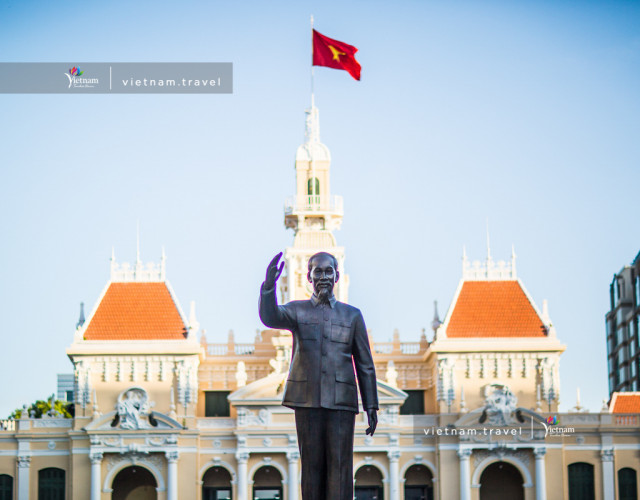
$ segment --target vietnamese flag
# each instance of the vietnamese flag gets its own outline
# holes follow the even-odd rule
[[[312,64],[316,66],[323,66],[346,71],[356,80],[360,80],[361,67],[355,58],[355,54],[359,50],[355,47],[347,44],[324,36],[314,29],[313,32],[313,60]]]

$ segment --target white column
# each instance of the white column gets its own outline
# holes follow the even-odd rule
[[[247,463],[250,456],[248,452],[239,452],[236,454],[237,464],[237,495],[236,500],[248,500],[248,472]]]
[[[400,500],[399,489],[399,464],[400,452],[397,450],[393,450],[388,452],[388,456],[390,468],[389,490],[390,500]]]
[[[533,450],[535,458],[535,470],[536,492],[536,500],[546,500],[546,481],[545,460],[546,448],[542,447],[538,447]]]
[[[614,451],[612,448],[601,450],[601,458],[603,482],[603,500],[615,500],[614,471]]]
[[[31,456],[18,456],[17,460],[18,464],[18,471],[17,500],[29,500],[29,484],[30,464]]]
[[[460,461],[460,500],[471,500],[470,473],[470,457],[472,453],[472,450],[467,448],[462,448],[457,451]]]
[[[169,451],[165,453],[168,464],[167,492],[167,500],[178,500],[178,466],[177,464],[179,456],[179,451]]]
[[[299,450],[287,452],[288,466],[288,476],[289,481],[288,486],[288,500],[298,500],[299,496],[298,491],[299,491],[298,482],[298,461],[300,457]]]
[[[91,463],[91,500],[101,500],[101,467],[103,456],[103,452],[91,452],[89,456]]]

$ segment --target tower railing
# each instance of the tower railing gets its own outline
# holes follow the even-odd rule
[[[291,214],[295,212],[330,212],[339,214],[343,214],[343,200],[342,196],[335,195],[331,196],[323,195],[296,195],[287,199],[285,203],[285,214]]]

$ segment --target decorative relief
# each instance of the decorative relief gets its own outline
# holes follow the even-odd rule
[[[533,452],[536,459],[543,459],[546,453],[546,448],[540,447],[536,448],[534,448]]]
[[[382,409],[378,414],[378,422],[384,424],[397,424],[398,420],[399,410],[399,406],[389,406]]]
[[[612,448],[608,448],[610,449],[605,449],[601,450],[601,458],[602,462],[612,462],[614,459],[614,449]]]
[[[528,466],[530,461],[530,453],[526,450],[507,448],[502,445],[491,450],[479,450],[474,453],[474,461],[473,466],[476,467],[482,462],[488,458],[497,458],[501,460],[507,457],[513,458]]]
[[[96,452],[94,451],[89,453],[89,458],[92,464],[99,464],[102,462],[103,458],[103,453],[101,452]]]
[[[147,464],[161,470],[163,466],[163,462],[161,458],[158,454],[148,455],[141,455],[137,453],[126,453],[117,455],[111,454],[107,455],[107,457],[104,461],[107,469],[109,471],[123,463],[130,463],[143,465]]]
[[[177,444],[177,436],[173,435],[168,436],[148,437],[145,439],[145,443],[150,446],[155,446],[172,445]]]
[[[155,426],[153,424],[154,420],[151,414],[151,408],[155,403],[149,402],[146,391],[139,387],[133,387],[120,394],[116,408],[118,414],[116,418],[116,425],[119,420],[120,428],[132,430],[144,429],[148,429]]]
[[[265,426],[269,424],[270,416],[269,412],[264,408],[260,409],[257,413],[253,411],[246,408],[237,408],[237,423],[238,427],[247,426]]]
[[[66,419],[61,417],[57,418],[48,418],[36,419],[32,422],[33,428],[71,428],[71,419]]]
[[[490,425],[499,426],[503,426],[508,425],[514,422],[512,415],[517,410],[517,397],[511,392],[507,386],[499,384],[492,384],[486,388],[487,393],[492,387],[493,391],[486,396],[483,417],[486,417],[486,423]],[[481,418],[481,423],[485,423]]]
[[[31,456],[25,455],[22,456],[18,456],[17,459],[17,463],[19,468],[30,468]]]
[[[393,450],[388,452],[388,457],[390,462],[397,462],[399,459],[401,455],[401,452],[398,450]]]

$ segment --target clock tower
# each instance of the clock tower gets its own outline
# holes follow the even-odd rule
[[[285,272],[280,281],[281,302],[308,299],[313,291],[311,285],[307,280],[308,260],[313,254],[322,251],[330,253],[337,258],[340,277],[333,292],[338,300],[347,303],[349,279],[344,268],[345,253],[343,247],[338,246],[333,231],[339,229],[343,218],[343,197],[330,194],[330,170],[331,156],[328,148],[320,142],[319,131],[319,112],[312,102],[311,108],[306,111],[305,139],[303,144],[298,147],[295,160],[296,180],[296,194],[287,200],[285,207],[285,227],[294,230],[294,243],[284,251]]]

